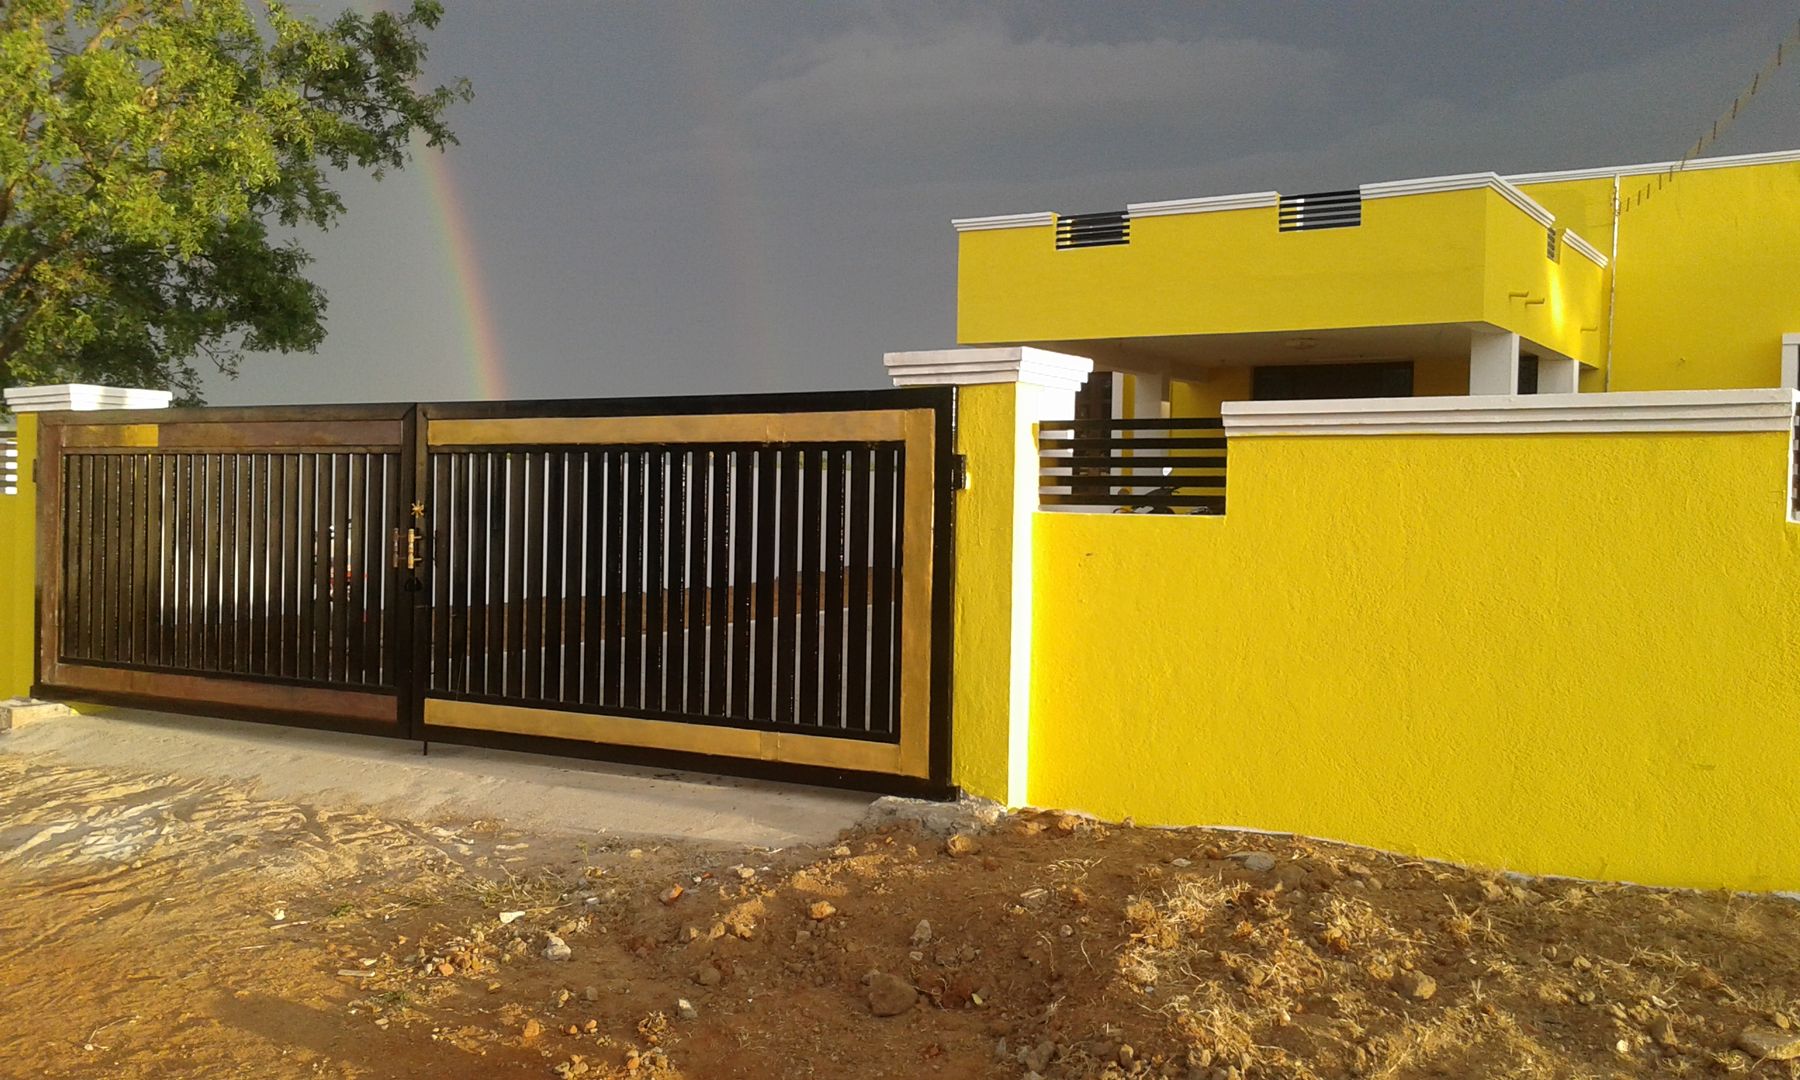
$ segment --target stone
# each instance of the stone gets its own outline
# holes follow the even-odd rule
[[[1238,856],[1245,868],[1254,872],[1267,872],[1275,868],[1277,861],[1273,855],[1267,852],[1253,851]]]
[[[693,978],[696,983],[709,988],[717,986],[722,982],[723,974],[717,966],[709,963],[700,966],[695,972]]]
[[[16,697],[0,700],[0,733],[30,723],[73,715],[72,710],[65,704],[34,699]]]
[[[833,904],[825,900],[813,902],[809,907],[808,914],[813,921],[823,921],[830,918],[838,912]]]
[[[682,886],[678,884],[672,886],[661,894],[659,898],[664,905],[671,905],[680,899],[684,894],[684,890]]]
[[[1422,972],[1414,970],[1397,972],[1392,981],[1395,990],[1404,996],[1419,1001],[1429,1000],[1437,991],[1437,984],[1432,977]]]
[[[918,995],[916,989],[904,979],[887,973],[875,972],[870,975],[868,999],[871,1014],[884,1017],[899,1015],[911,1009],[916,1002]]]
[[[1784,1061],[1800,1059],[1800,1032],[1783,1030],[1768,1026],[1754,1025],[1743,1030],[1734,1042],[1737,1048],[1759,1060]]]
[[[966,798],[953,802],[932,801],[889,796],[877,800],[869,806],[864,816],[864,824],[873,827],[898,821],[914,822],[928,833],[946,836],[953,833],[978,831],[993,826],[1000,818],[1004,808],[991,800]]]
[[[565,961],[571,958],[572,950],[561,938],[554,934],[546,935],[546,945],[542,953],[545,959],[553,961]]]
[[[525,911],[507,911],[499,913],[498,918],[502,925],[508,925],[525,915]]]
[[[948,837],[945,842],[945,850],[947,854],[954,858],[973,854],[979,851],[979,843],[970,835],[958,832]]]
[[[526,1040],[530,1040],[538,1038],[543,1033],[543,1026],[537,1019],[531,1019],[526,1021],[522,1029],[521,1034],[522,1038]]]
[[[677,1011],[682,1018],[688,1020],[693,1020],[698,1018],[698,1011],[696,1007],[686,999],[682,998],[677,1000]]]
[[[932,941],[933,933],[930,921],[921,918],[916,925],[909,940],[910,945],[915,949],[921,949]]]
[[[832,856],[840,858],[849,857],[853,854],[851,848],[847,845],[838,845],[832,850]]]
[[[1056,1052],[1056,1045],[1052,1042],[1045,1040],[1038,1043],[1033,1047],[1022,1052],[1022,1063],[1032,1072],[1041,1073],[1048,1067]]]

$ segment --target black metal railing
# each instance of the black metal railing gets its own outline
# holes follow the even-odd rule
[[[1143,512],[1221,514],[1225,511],[1226,445],[1220,418],[1125,419],[1101,418],[1043,421],[1039,426],[1040,505],[1047,508],[1109,508],[1117,512]]]
[[[1130,224],[1128,211],[1111,211],[1107,212],[1058,216],[1056,223],[1056,246],[1058,250],[1104,246],[1129,244]]]
[[[1297,195],[1280,196],[1278,210],[1278,227],[1280,231],[1307,231],[1360,226],[1362,198],[1359,188]]]

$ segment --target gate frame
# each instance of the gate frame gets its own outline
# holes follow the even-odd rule
[[[34,592],[34,696],[407,739],[422,743],[439,742],[935,798],[954,797],[951,773],[955,625],[956,508],[963,472],[957,446],[957,391],[948,386],[821,392],[488,402],[393,403],[303,406],[244,406],[39,413],[36,581]],[[242,695],[267,702],[227,703],[151,696],[124,688],[113,690],[64,685],[44,680],[60,661],[63,536],[66,514],[61,465],[67,428],[285,422],[327,425],[352,419],[402,422],[397,520],[401,520],[427,486],[430,461],[426,440],[430,420],[495,419],[721,416],[758,412],[799,413],[917,409],[933,410],[931,633],[928,685],[928,775],[923,778],[759,759],[424,724],[426,635],[419,632],[418,619],[430,619],[432,589],[415,573],[401,577],[395,619],[394,721],[387,724],[280,707],[278,693]],[[224,676],[242,686],[289,686],[281,681]],[[194,448],[230,452],[235,445],[228,439]]]

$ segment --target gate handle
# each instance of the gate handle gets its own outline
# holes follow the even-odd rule
[[[392,536],[392,564],[394,568],[415,569],[420,563],[418,544],[422,536],[417,529],[411,528],[404,529],[404,537],[401,529],[395,527]]]

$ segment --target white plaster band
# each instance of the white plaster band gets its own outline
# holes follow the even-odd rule
[[[1222,410],[1227,437],[1283,435],[1488,434],[1684,431],[1691,432],[1790,432],[1800,394],[1791,389],[1759,389],[1440,397],[1225,403]]]

